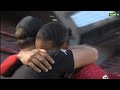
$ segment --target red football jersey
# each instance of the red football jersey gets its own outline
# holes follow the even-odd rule
[[[108,74],[107,76],[106,72],[103,71],[100,67],[93,63],[94,64],[91,64],[84,66],[83,67],[79,69],[74,72],[72,78],[77,79],[109,79]]]

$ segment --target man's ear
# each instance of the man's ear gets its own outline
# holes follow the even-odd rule
[[[68,49],[69,46],[68,43],[64,43],[62,47],[64,49]]]

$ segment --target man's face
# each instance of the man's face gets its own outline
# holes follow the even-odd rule
[[[53,42],[51,41],[43,41],[39,39],[36,39],[35,43],[36,49],[43,49],[48,50],[53,48]]]

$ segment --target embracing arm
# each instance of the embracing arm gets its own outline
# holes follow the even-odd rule
[[[23,62],[22,63],[31,67],[33,67],[31,68],[38,72],[40,72],[42,70],[46,71],[46,69],[48,70],[52,68],[51,65],[52,64],[54,63],[54,60],[49,56],[45,50],[39,49],[40,50],[36,50],[28,51],[24,52],[22,51],[17,54],[7,57],[0,65],[0,69],[1,69],[0,75],[8,77],[12,75],[10,73],[8,76],[8,72],[12,73],[11,72],[11,68],[15,66],[17,64],[15,63],[21,62],[19,63]]]
[[[97,61],[98,57],[98,53],[97,49],[94,48],[86,45],[79,45],[75,46],[71,46],[70,49],[72,50],[74,59],[74,67],[75,69],[83,66],[88,64],[95,63]]]

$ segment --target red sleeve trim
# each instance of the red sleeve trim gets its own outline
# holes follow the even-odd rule
[[[15,64],[16,64],[18,60],[17,59],[17,54],[7,57],[1,64],[0,67],[1,71],[0,69],[0,75],[3,75],[4,76],[7,71]]]

